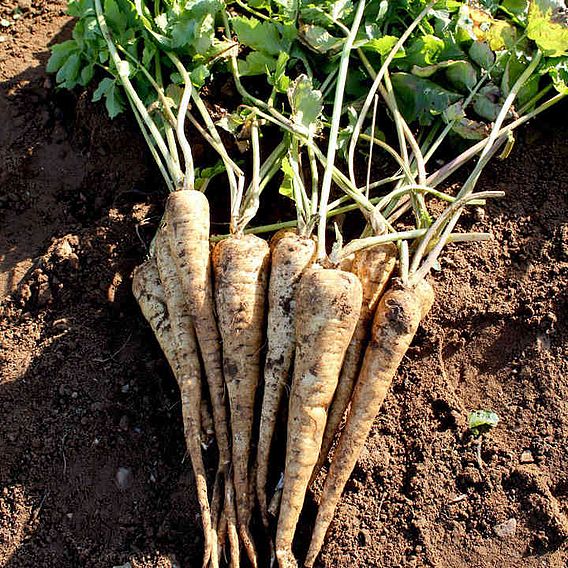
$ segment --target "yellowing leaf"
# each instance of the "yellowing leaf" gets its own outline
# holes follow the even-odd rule
[[[562,56],[568,54],[568,14],[566,6],[563,0],[532,0],[529,5],[528,20],[528,24],[526,30],[528,37],[534,40],[547,56],[556,57]]]
[[[510,46],[514,43],[516,36],[516,30],[514,26],[506,21],[493,18],[489,13],[481,9],[469,7],[469,15],[473,23],[473,32],[478,41],[487,41],[491,50],[496,51],[503,49]]]

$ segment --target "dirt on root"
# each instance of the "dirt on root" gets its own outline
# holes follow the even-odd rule
[[[199,566],[202,541],[190,467],[185,455],[177,386],[130,293],[130,271],[142,260],[161,213],[164,199],[162,184],[134,124],[125,117],[111,122],[87,94],[58,93],[44,70],[49,45],[70,36],[64,1],[22,0],[2,3],[0,16],[11,24],[0,29],[0,292],[0,311],[0,565],[11,568],[42,567]],[[462,217],[465,229],[493,232],[492,242],[452,247],[442,259],[442,271],[433,275],[437,301],[412,345],[342,499],[318,564],[320,568],[429,566],[443,568],[568,566],[568,328],[568,276],[567,105],[563,105],[520,133],[511,157],[490,167],[482,179],[483,189],[504,189],[508,196]],[[478,408],[497,411],[501,423],[481,441],[479,464],[476,441],[468,432],[467,413]],[[298,541],[298,554],[304,553],[318,493],[309,498]]]

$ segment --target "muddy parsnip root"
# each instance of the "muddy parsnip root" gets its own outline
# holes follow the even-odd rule
[[[233,481],[230,472],[231,457],[230,444],[229,421],[225,398],[225,387],[222,364],[221,340],[215,317],[210,249],[210,212],[208,200],[203,193],[193,190],[182,190],[171,193],[166,204],[166,217],[168,221],[165,228],[176,265],[178,276],[196,332],[208,386],[213,415],[215,433],[219,454],[219,463],[215,488],[222,484],[225,489],[224,500],[234,504],[230,497]],[[221,520],[225,513],[226,507],[221,499],[215,499],[212,503],[212,518]],[[231,556],[238,556],[238,549],[231,552]]]
[[[287,442],[284,481],[276,540],[276,555],[281,568],[297,567],[292,551],[292,543],[308,484],[318,458],[327,417],[327,410],[333,398],[345,354],[359,318],[362,299],[361,284],[355,275],[339,270],[316,267],[306,270],[301,280],[297,296],[296,339],[296,351],[293,377],[289,405]]]
[[[267,334],[268,348],[264,369],[264,388],[257,454],[256,485],[257,496],[264,525],[268,528],[267,483],[270,451],[278,414],[285,388],[289,381],[296,341],[295,340],[296,294],[302,274],[312,261],[316,250],[316,245],[314,241],[290,232],[277,240],[272,246],[270,279],[268,297],[268,317]]]
[[[248,527],[252,511],[252,502],[250,492],[249,460],[250,456],[255,397],[260,375],[260,358],[264,337],[264,320],[269,264],[269,246],[265,241],[253,235],[231,236],[215,245],[212,257],[215,277],[215,297],[219,329],[222,339],[224,377],[227,386],[231,414],[233,474],[239,533],[251,562],[256,564],[256,555]]]
[[[317,475],[327,457],[340,424],[349,404],[368,338],[373,317],[377,306],[395,266],[397,255],[397,246],[393,243],[384,243],[355,252],[350,271],[357,275],[362,284],[363,298],[361,311],[358,323],[346,353],[339,381],[329,413],[319,458],[313,473],[313,478]]]
[[[200,508],[205,537],[204,568],[208,565],[213,545],[211,514],[208,498],[205,469],[201,451],[201,369],[196,338],[191,317],[178,278],[176,267],[166,234],[160,229],[155,237],[155,251],[156,261],[165,296],[176,353],[178,365],[177,381],[180,389],[186,444],[195,475],[197,488],[197,497]]]
[[[403,358],[408,349],[421,321],[433,304],[434,294],[432,287],[423,279],[412,289],[399,283],[391,285],[381,300],[375,314],[370,340],[366,350],[344,429],[341,434],[324,486],[305,566],[309,568],[313,565],[322,547],[325,536],[346,483],[350,476],[371,429],[375,418],[390,388],[392,381]]]

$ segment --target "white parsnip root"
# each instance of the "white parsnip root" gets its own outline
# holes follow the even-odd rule
[[[209,202],[203,193],[193,190],[182,190],[170,194],[166,206],[166,221],[165,230],[174,260],[180,287],[195,329],[207,381],[212,408],[215,433],[219,454],[219,464],[212,505],[212,517],[216,524],[226,516],[228,506],[234,506],[233,489],[233,481],[230,472],[231,457],[230,444],[229,423],[225,400],[225,383],[223,375],[222,362],[221,340],[215,317],[210,249],[210,219]],[[217,497],[220,485],[224,486],[224,501]],[[236,558],[239,554],[238,550],[231,550],[231,556]],[[235,514],[230,514],[229,518],[234,518]],[[235,545],[235,541],[231,541],[231,547]]]
[[[174,266],[162,233],[158,233],[156,245],[157,261],[150,259],[136,269],[133,279],[133,292],[163,351],[174,373],[180,389],[186,445],[194,472],[205,540],[203,566],[209,565],[212,547],[211,518],[209,507],[205,469],[201,452],[201,417],[200,413],[201,393],[201,372],[193,328],[177,284]]]
[[[358,321],[361,307],[362,295],[361,284],[355,275],[343,271],[316,267],[307,270],[301,280],[297,300],[296,336],[297,344],[293,378],[289,406],[286,461],[281,505],[276,538],[276,555],[281,568],[296,567],[297,563],[292,552],[292,542],[310,478],[318,457],[327,417],[327,411],[336,388],[344,356]]]
[[[256,490],[264,526],[268,527],[267,487],[270,451],[278,414],[285,388],[289,381],[296,342],[295,330],[296,308],[296,294],[302,275],[314,257],[316,249],[315,241],[292,233],[279,236],[272,246],[270,282],[268,296],[268,322],[266,334],[268,346],[264,369],[264,388],[257,453]]]
[[[249,470],[255,397],[260,377],[260,360],[264,337],[264,317],[269,265],[269,247],[265,241],[253,235],[231,237],[218,243],[213,252],[213,265],[215,277],[215,298],[223,349],[223,369],[229,397],[231,417],[233,472],[239,533],[252,565],[257,566],[257,556],[249,528],[252,512],[251,487]]]
[[[313,473],[313,478],[317,475],[328,455],[334,438],[349,404],[369,335],[372,320],[377,306],[396,264],[397,250],[393,243],[386,243],[361,250],[356,252],[351,262],[350,271],[358,277],[362,285],[363,298],[360,316],[354,333],[346,353],[339,381],[329,413],[319,458]]]
[[[377,414],[390,388],[391,383],[402,360],[409,347],[421,321],[431,307],[434,299],[433,288],[423,279],[414,290],[403,285],[393,285],[385,294],[381,300],[374,317],[371,338],[364,357],[345,426],[342,432],[326,479],[305,565],[309,568],[313,565],[324,541],[325,535],[332,520],[335,509],[367,438]]]

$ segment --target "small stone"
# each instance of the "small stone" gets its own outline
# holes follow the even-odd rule
[[[127,431],[129,427],[129,420],[127,415],[123,415],[120,420],[119,423],[119,429],[123,431]]]
[[[474,214],[476,221],[482,222],[485,220],[486,216],[485,210],[481,207],[477,207],[474,211]]]
[[[526,450],[524,451],[523,451],[520,457],[520,463],[523,464],[527,464],[534,463],[535,461],[534,457],[531,451],[530,450]]]
[[[516,532],[517,522],[515,518],[511,518],[506,521],[502,523],[498,524],[494,526],[494,530],[497,536],[504,539],[510,537],[514,536]]]
[[[427,523],[426,519],[421,517],[414,519],[414,526],[418,529],[423,529],[426,527]]]
[[[359,542],[361,546],[364,546],[371,541],[370,532],[366,529],[361,529],[358,536]]]
[[[132,472],[130,468],[123,467],[119,467],[116,473],[116,483],[119,489],[123,491],[127,489],[131,486],[132,480]]]
[[[48,282],[41,282],[38,287],[38,293],[37,302],[38,306],[42,307],[51,301],[53,297],[52,294],[51,289]]]
[[[52,325],[53,330],[57,332],[61,333],[65,332],[69,330],[69,324],[67,319],[66,318],[62,318],[54,321]]]
[[[73,518],[73,513],[67,513],[66,515],[69,520],[72,520]]]

